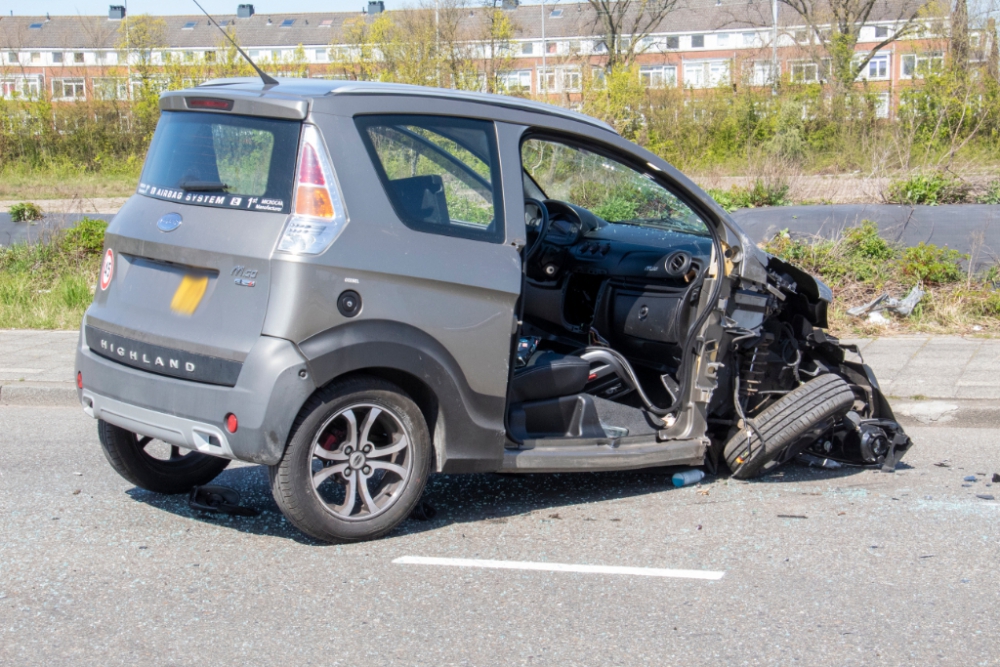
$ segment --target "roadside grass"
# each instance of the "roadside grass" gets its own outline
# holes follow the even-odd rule
[[[43,329],[77,329],[84,313],[91,302],[97,279],[106,223],[100,220],[85,218],[71,230],[56,233],[35,244],[22,243],[0,248],[0,328]]]
[[[140,166],[123,162],[118,168],[100,172],[88,171],[70,163],[56,163],[36,168],[11,163],[0,170],[0,200],[61,200],[126,197],[134,193],[139,176]]]
[[[908,248],[897,247],[881,238],[875,223],[865,220],[860,226],[849,229],[838,240],[816,239],[792,239],[787,232],[780,233],[762,246],[767,251],[821,278],[830,285],[835,297],[829,316],[831,331],[836,335],[858,335],[871,336],[908,333],[954,334],[992,336],[1000,335],[1000,270],[995,266],[983,274],[975,275],[964,266],[969,257],[949,248],[923,244]],[[865,317],[851,317],[846,310],[867,303],[886,292],[892,297],[903,298],[917,283],[927,292],[908,318],[883,311],[889,324],[874,324]]]

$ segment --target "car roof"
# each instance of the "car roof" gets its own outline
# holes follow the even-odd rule
[[[343,95],[379,95],[408,96],[470,102],[556,116],[588,124],[617,134],[613,127],[606,123],[587,115],[552,105],[509,96],[403,84],[378,82],[295,78],[277,78],[278,85],[268,85],[256,77],[212,79],[199,85],[198,89],[212,87],[251,92],[285,98],[292,96],[310,98]]]

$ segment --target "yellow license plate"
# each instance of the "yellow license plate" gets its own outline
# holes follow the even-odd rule
[[[197,277],[193,276],[185,276],[182,280],[175,293],[171,302],[171,310],[176,313],[188,316],[192,315],[196,310],[205,294],[208,284],[208,276]]]

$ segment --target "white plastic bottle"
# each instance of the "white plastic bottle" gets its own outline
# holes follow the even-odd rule
[[[676,473],[672,476],[672,481],[675,487],[681,487],[699,483],[705,476],[704,470],[699,469],[692,469]]]

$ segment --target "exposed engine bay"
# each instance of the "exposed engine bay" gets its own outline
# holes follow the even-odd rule
[[[510,433],[528,447],[544,439],[562,438],[574,441],[627,442],[646,437],[659,440],[705,438],[704,464],[713,470],[725,462],[736,477],[749,479],[804,454],[849,465],[879,466],[890,472],[912,443],[897,422],[873,374],[854,346],[843,344],[825,331],[832,293],[826,285],[798,269],[745,243],[728,245],[711,229],[610,223],[584,208],[563,201],[530,199],[525,203],[529,241],[524,252],[525,274],[520,331],[508,413]]]

